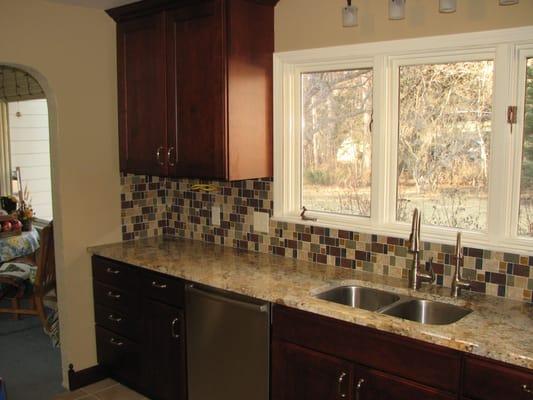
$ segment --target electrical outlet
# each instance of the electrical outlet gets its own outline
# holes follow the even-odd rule
[[[268,213],[258,212],[254,211],[253,216],[253,221],[254,231],[266,233],[269,233],[269,220],[270,218]]]
[[[221,222],[220,217],[221,208],[218,206],[212,206],[211,209],[211,221],[213,226],[220,226]]]

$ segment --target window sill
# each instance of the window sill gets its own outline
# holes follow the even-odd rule
[[[486,234],[482,233],[465,231],[458,229],[442,227],[434,227],[423,225],[421,231],[421,241],[426,242],[455,246],[456,242],[456,236],[458,231],[462,231],[462,243],[464,247],[478,248],[478,249],[532,256],[533,256],[533,238],[521,238],[502,240],[497,243],[491,242]],[[349,231],[365,234],[408,239],[411,229],[410,224],[403,223],[391,224],[385,224],[381,226],[377,226],[370,224],[370,219],[368,225],[341,222],[339,221],[321,220],[319,219],[315,221],[303,220],[298,216],[286,215],[279,216],[273,215],[272,221],[277,222],[281,222]]]

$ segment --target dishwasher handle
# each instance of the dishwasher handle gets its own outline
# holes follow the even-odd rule
[[[268,303],[264,304],[258,304],[250,303],[231,298],[223,295],[219,295],[208,291],[197,288],[192,284],[186,285],[186,291],[200,296],[206,297],[219,302],[230,304],[243,308],[258,312],[267,313],[268,311]]]

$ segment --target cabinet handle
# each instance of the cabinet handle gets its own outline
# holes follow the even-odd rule
[[[533,395],[533,389],[528,386],[527,384],[523,384],[521,387],[523,392]]]
[[[151,286],[152,284],[152,287],[159,289],[166,289],[167,287],[167,285],[166,284],[162,284],[155,282],[157,281],[152,281]]]
[[[176,316],[171,323],[171,336],[175,339],[179,339],[180,336],[181,335],[176,333],[176,325],[178,321],[179,323],[179,320]]]
[[[365,381],[363,378],[360,378],[357,383],[356,385],[355,392],[355,400],[360,400],[360,394],[362,385],[366,382]]]
[[[109,314],[108,319],[109,320],[115,323],[120,323],[122,320],[123,319],[119,317],[115,317],[113,314]]]
[[[340,398],[346,398],[346,393],[342,392],[342,387],[344,380],[347,374],[345,372],[341,372],[341,373],[338,379],[338,394]]]
[[[120,299],[121,295],[120,294],[116,294],[111,291],[108,291],[107,294],[108,297],[115,299]]]
[[[156,159],[159,165],[162,166],[164,165],[164,162],[161,161],[161,152],[164,148],[161,146],[157,149],[156,154]]]
[[[107,273],[110,274],[116,275],[120,274],[120,270],[116,269],[113,269],[110,267],[109,266],[106,270]]]
[[[167,153],[167,157],[169,165],[170,166],[172,167],[175,166],[175,162],[170,161],[172,160],[171,154],[174,149],[174,147],[170,147]],[[177,153],[176,156],[177,158]]]
[[[112,337],[110,340],[110,343],[118,347],[120,347],[124,345],[124,343],[123,342]]]

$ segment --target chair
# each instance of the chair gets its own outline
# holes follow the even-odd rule
[[[49,296],[47,295],[56,289],[53,226],[52,221],[41,231],[40,240],[40,245],[35,266],[37,267],[35,281],[28,293],[24,293],[25,289],[20,287],[12,291],[14,294],[11,299],[11,308],[0,308],[0,313],[12,313],[17,320],[20,315],[34,315],[38,316],[47,334],[50,329],[44,306],[44,300],[52,300],[57,301],[56,296]],[[25,298],[29,298],[30,307],[27,308],[21,307],[21,301]],[[0,277],[0,282],[8,286],[12,284],[9,278]],[[22,262],[29,263],[28,258],[13,260],[13,262]]]

